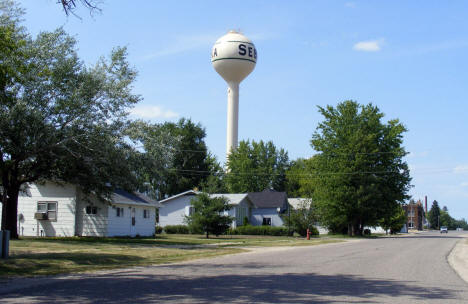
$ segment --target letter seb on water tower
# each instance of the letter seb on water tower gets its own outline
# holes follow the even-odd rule
[[[211,54],[211,61],[213,66],[216,71],[228,83],[227,129],[226,158],[232,150],[237,148],[238,140],[238,119],[239,97],[239,84],[244,79],[252,72],[255,67],[257,60],[257,51],[252,41],[240,33],[235,31],[230,31],[225,35],[218,39],[213,47]]]

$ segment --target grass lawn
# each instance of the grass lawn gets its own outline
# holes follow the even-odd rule
[[[139,266],[176,262],[193,259],[211,257],[222,255],[242,252],[244,247],[285,246],[305,246],[336,242],[341,240],[315,238],[308,241],[301,238],[261,236],[227,236],[206,238],[200,235],[159,235],[155,238],[91,238],[86,237],[80,238],[76,237],[68,238],[25,238],[10,241],[10,258],[6,260],[0,260],[0,277],[50,275]]]

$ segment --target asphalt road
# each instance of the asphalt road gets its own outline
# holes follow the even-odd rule
[[[468,303],[468,284],[461,280],[447,262],[447,256],[462,234],[450,231],[448,235],[436,233],[424,233],[407,237],[358,240],[344,243],[309,247],[300,247],[227,256],[178,264],[133,269],[61,279],[48,279],[46,284],[6,293],[0,294],[0,303],[107,303],[322,303]]]

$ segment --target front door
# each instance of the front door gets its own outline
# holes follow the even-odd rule
[[[136,212],[135,208],[132,208],[131,211],[131,221],[130,234],[132,237],[136,235]]]

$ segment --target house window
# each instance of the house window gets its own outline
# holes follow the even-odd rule
[[[159,208],[157,208],[155,212],[156,223],[159,223]]]
[[[40,213],[46,213],[47,215],[47,219],[52,221],[56,221],[57,219],[57,206],[58,202],[38,202],[37,207],[37,212]]]
[[[119,217],[123,217],[124,215],[124,208],[117,207],[116,210],[116,216]]]
[[[195,212],[195,207],[191,206],[189,208],[189,216],[193,215]]]
[[[149,218],[149,210],[145,209],[143,211],[143,218]]]
[[[262,225],[267,226],[271,226],[271,218],[263,218],[263,222]]]
[[[93,214],[93,215],[97,214],[97,208],[98,207],[89,205],[87,206],[86,207],[86,214]]]

